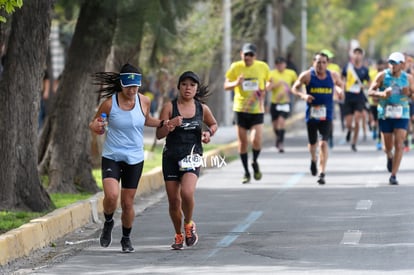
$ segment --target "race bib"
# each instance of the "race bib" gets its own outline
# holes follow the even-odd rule
[[[394,118],[398,119],[402,117],[403,111],[403,106],[401,105],[386,105],[385,110],[385,117],[388,118]]]
[[[326,116],[327,112],[326,107],[325,105],[313,105],[315,106],[311,106],[310,113],[310,118],[318,120],[326,120]]]
[[[201,155],[197,154],[190,154],[192,155],[188,155],[184,158],[178,162],[180,171],[187,171],[194,170],[197,168],[201,167],[203,162],[202,157]]]
[[[259,83],[257,79],[251,79],[249,80],[244,80],[242,84],[242,87],[243,91],[255,91],[259,90]]]
[[[361,85],[357,83],[355,84],[354,84],[349,88],[349,92],[358,94],[359,93],[361,92]]]
[[[290,104],[278,104],[276,105],[276,109],[277,111],[286,112],[290,112]]]

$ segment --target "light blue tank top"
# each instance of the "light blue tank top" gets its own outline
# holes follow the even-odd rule
[[[381,91],[385,90],[388,87],[392,87],[392,91],[391,96],[387,99],[380,99],[377,109],[378,111],[378,118],[381,119],[391,118],[404,119],[409,119],[409,98],[402,93],[402,88],[409,86],[408,79],[406,72],[402,71],[400,77],[393,77],[390,69],[386,69],[383,81],[383,84],[380,88]],[[391,114],[397,114],[393,118]],[[387,115],[390,114],[390,116]]]
[[[112,105],[110,113],[108,116],[108,130],[106,134],[106,137],[103,148],[102,156],[115,161],[122,161],[132,165],[142,162],[144,159],[144,147],[143,134],[145,121],[145,117],[143,113],[138,95],[136,95],[135,105],[132,110],[127,111],[120,109],[115,93],[112,97]]]

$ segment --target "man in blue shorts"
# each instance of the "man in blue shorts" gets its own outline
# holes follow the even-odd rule
[[[331,131],[334,108],[334,93],[336,92],[339,99],[342,97],[342,82],[339,75],[335,72],[327,70],[329,59],[327,55],[323,53],[316,53],[313,59],[313,67],[301,73],[298,79],[292,86],[292,93],[306,101],[306,120],[308,136],[308,146],[311,157],[311,162],[310,169],[313,176],[318,174],[317,162],[318,136],[318,131],[321,137],[319,144],[319,166],[320,172],[318,182],[320,185],[325,184],[325,173],[328,156],[328,139]],[[306,85],[306,92],[302,92],[301,86]]]
[[[403,143],[406,136],[410,117],[409,100],[414,90],[414,84],[413,77],[403,70],[404,66],[405,58],[403,54],[399,52],[393,52],[388,59],[388,64],[389,68],[379,73],[369,88],[369,95],[379,99],[378,112],[379,126],[384,138],[384,150],[387,156],[387,168],[391,175],[389,179],[389,184],[394,185],[398,184],[396,176],[402,159],[403,151]]]

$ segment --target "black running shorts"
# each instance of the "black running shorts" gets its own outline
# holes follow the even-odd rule
[[[130,165],[122,161],[121,162],[117,162],[113,160],[106,158],[102,157],[102,179],[109,178],[113,178],[117,180],[117,181],[121,180],[121,184],[122,188],[129,189],[137,189],[139,181],[141,177],[143,168],[144,161],[134,165]]]

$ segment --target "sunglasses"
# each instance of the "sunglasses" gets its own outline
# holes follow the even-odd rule
[[[245,58],[247,56],[252,57],[255,55],[252,53],[246,53],[244,54]]]
[[[396,61],[390,60],[387,62],[392,65],[396,65],[401,64],[399,62],[397,63]]]

